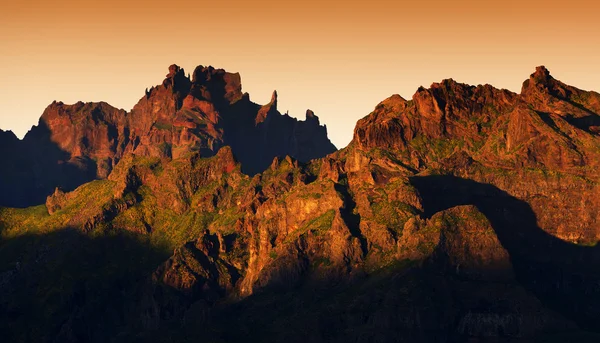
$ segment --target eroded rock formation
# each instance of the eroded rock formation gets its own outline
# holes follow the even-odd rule
[[[77,103],[73,105],[54,102],[46,108],[38,124],[20,141],[2,131],[2,147],[12,152],[6,154],[10,160],[0,167],[3,177],[0,181],[0,188],[7,190],[0,195],[0,205],[21,207],[40,204],[57,187],[69,191],[88,181],[107,178],[114,167],[125,155],[131,153],[139,156],[175,159],[197,151],[204,157],[212,156],[223,146],[231,146],[245,173],[255,174],[267,168],[274,157],[292,156],[303,162],[324,156],[337,150],[327,137],[327,132],[314,114],[304,122],[278,112],[276,106],[276,92],[271,103],[262,107],[250,101],[248,95],[242,93],[240,75],[211,67],[197,66],[190,81],[182,67],[172,64],[162,84],[149,89],[129,113],[104,103]]]

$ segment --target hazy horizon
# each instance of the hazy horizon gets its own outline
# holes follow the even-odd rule
[[[452,2],[432,1],[421,3],[378,0],[366,3],[358,1],[319,1],[285,2],[266,1],[217,3],[180,0],[166,4],[156,1],[89,1],[85,3],[63,0],[48,3],[37,0],[0,4],[0,38],[0,73],[4,80],[4,88],[0,95],[0,129],[14,131],[20,138],[37,122],[44,109],[54,100],[67,103],[101,101],[129,111],[142,96],[145,88],[160,84],[170,64],[175,63],[191,73],[197,65],[209,65],[241,74],[243,91],[249,93],[252,101],[262,104],[269,102],[273,90],[278,90],[280,111],[303,120],[306,109],[312,109],[327,127],[330,139],[340,149],[350,141],[356,121],[369,113],[380,102],[394,93],[409,100],[418,88],[448,78],[468,84],[487,84],[519,93],[522,82],[540,65],[545,65],[557,79],[586,90],[598,90],[600,46],[597,36],[600,26],[594,15],[600,5],[586,1],[573,1],[567,6],[557,1],[492,1],[484,3],[469,0]]]

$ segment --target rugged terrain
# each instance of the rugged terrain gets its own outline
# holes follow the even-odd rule
[[[540,67],[525,81],[519,94],[485,85],[469,86],[449,79],[418,90],[410,101],[395,94],[377,105],[374,111],[357,123],[351,144],[335,153],[315,115],[308,111],[306,121],[297,121],[276,112],[277,96],[267,106],[254,105],[240,90],[239,75],[199,66],[190,80],[174,65],[163,84],[148,91],[129,114],[102,104],[50,105],[37,128],[57,142],[57,151],[71,158],[60,167],[89,171],[88,181],[71,191],[56,189],[61,180],[45,179],[53,191],[42,205],[0,209],[0,329],[10,341],[63,342],[199,342],[278,341],[303,342],[594,342],[600,340],[600,252],[596,245],[599,238],[600,94],[571,87],[553,78],[545,67]],[[3,132],[2,145],[33,144]],[[14,169],[2,171],[3,178],[19,178]],[[8,153],[16,167],[24,156]]]
[[[255,174],[264,170],[275,157],[290,155],[302,162],[321,157],[336,150],[327,137],[326,127],[320,125],[318,117],[309,109],[303,122],[277,111],[277,92],[273,93],[271,102],[263,107],[253,103],[247,93],[241,93],[241,75],[210,67],[198,66],[190,77],[178,65],[171,65],[163,83],[148,90],[130,112],[115,108],[106,103],[78,103],[70,105],[55,101],[45,109],[38,124],[20,141],[10,132],[0,131],[0,141],[6,161],[0,168],[0,206],[23,207],[40,204],[57,187],[69,192],[83,183],[98,179],[106,179],[116,164],[127,154],[168,159],[175,159],[196,152],[203,157],[210,157],[223,146],[230,146],[246,174]]]

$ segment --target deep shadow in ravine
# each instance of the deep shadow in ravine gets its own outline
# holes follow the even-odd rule
[[[169,255],[168,251],[151,246],[143,237],[123,232],[100,234],[92,237],[77,230],[68,228],[45,234],[27,234],[13,238],[0,239],[0,335],[2,342],[106,342],[118,335],[144,325],[145,315],[141,310],[142,293],[147,287],[150,273]]]
[[[474,205],[488,218],[501,243],[509,253],[518,281],[535,294],[544,304],[577,323],[580,327],[593,331],[600,331],[600,264],[600,249],[596,247],[581,246],[564,241],[547,233],[538,226],[535,214],[529,204],[510,195],[494,186],[448,175],[413,177],[410,181],[418,190],[423,200],[425,217],[430,217],[437,212],[460,205]]]
[[[3,159],[0,165],[0,206],[11,207],[26,207],[43,204],[48,196],[58,187],[64,191],[70,191],[85,183],[95,179],[97,166],[95,160],[84,157],[72,158],[71,154],[61,149],[56,142],[52,142],[50,129],[42,119],[38,126],[34,126],[23,139],[0,140],[0,151]]]

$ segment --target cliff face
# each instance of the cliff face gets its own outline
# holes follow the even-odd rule
[[[528,80],[524,82],[521,94],[516,94],[486,86],[473,87],[446,80],[439,84],[433,84],[430,90],[420,89],[409,103],[396,95],[379,104],[373,113],[358,122],[351,146],[363,151],[389,150],[404,165],[416,172],[424,172],[429,169],[495,185],[517,198],[525,200],[533,207],[542,227],[563,239],[571,241],[596,241],[598,237],[596,217],[591,213],[596,201],[598,172],[600,157],[598,135],[596,130],[599,94],[580,90],[555,80],[544,67],[538,67]],[[555,208],[568,208],[564,214],[573,220],[557,220]]]
[[[598,291],[600,254],[595,246],[599,238],[598,197],[600,138],[596,129],[600,95],[562,84],[541,67],[524,83],[521,95],[487,86],[470,86],[447,80],[419,89],[409,102],[396,95],[385,100],[357,124],[353,141],[344,149],[307,163],[288,157],[271,159],[287,150],[307,160],[320,150],[325,129],[311,111],[303,123],[277,113],[277,95],[265,106],[254,105],[239,89],[239,77],[209,68],[197,68],[188,84],[182,71],[173,67],[164,85],[149,91],[127,118],[131,130],[121,156],[106,179],[87,183],[70,192],[55,191],[43,206],[24,209],[1,209],[0,220],[4,241],[0,247],[0,259],[7,261],[0,277],[1,322],[12,340],[81,341],[290,341],[529,342],[554,337],[592,342],[598,338],[600,295]],[[76,243],[101,266],[93,272],[76,264],[62,246]],[[49,320],[35,333],[20,328],[44,316],[44,296],[54,295]],[[167,91],[173,115],[149,119],[160,93]],[[57,277],[55,266],[67,266],[74,277]],[[154,142],[169,142],[170,150],[155,150]],[[253,163],[264,165],[262,173],[248,173]],[[115,248],[96,251],[98,244],[113,244]],[[29,301],[31,311],[20,311],[23,301]],[[173,125],[168,129],[157,129],[156,122]],[[26,298],[36,288],[40,297]],[[69,231],[74,237],[54,236]],[[191,138],[178,141],[185,131]]]
[[[171,65],[163,83],[148,90],[129,113],[104,103],[78,103],[71,105],[54,102],[44,112],[38,125],[31,130],[22,141],[7,138],[5,146],[10,152],[5,156],[19,156],[20,161],[3,165],[0,170],[6,177],[0,181],[0,186],[7,190],[0,197],[0,204],[7,206],[26,206],[40,204],[57,187],[69,191],[86,182],[96,179],[105,179],[125,154],[132,153],[138,156],[155,157],[170,159],[197,152],[206,157],[214,155],[222,146],[231,145],[235,156],[242,162],[244,172],[250,174],[261,172],[269,165],[274,157],[290,155],[302,161],[322,157],[336,150],[327,137],[326,129],[312,112],[305,122],[278,113],[275,102],[262,107],[250,101],[248,95],[241,93],[241,76],[211,67],[197,66],[190,80],[185,73],[178,65]]]
[[[586,174],[586,170],[598,168],[598,151],[590,148],[596,144],[598,101],[598,93],[582,91],[565,85],[551,77],[545,67],[539,67],[524,84],[521,94],[496,89],[488,85],[474,87],[448,80],[432,84],[430,89],[420,88],[409,102],[396,95],[379,104],[373,113],[359,121],[355,130],[354,144],[362,149],[387,148],[401,153],[410,166],[418,170],[435,165],[452,151],[465,150],[477,160],[483,161],[487,164],[511,168],[521,167],[544,168],[577,174]],[[451,151],[439,151],[446,147]],[[442,140],[450,141],[446,145]]]

